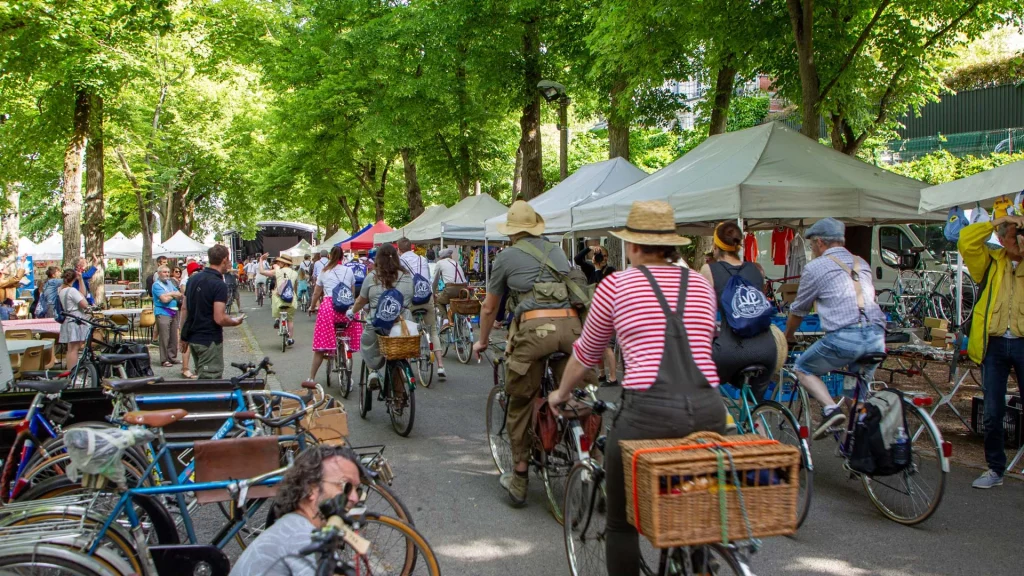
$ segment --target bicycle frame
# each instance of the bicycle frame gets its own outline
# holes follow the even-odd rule
[[[38,435],[42,429],[52,438],[58,437],[58,428],[52,425],[42,414],[40,410],[46,395],[38,392],[27,410],[22,409],[0,412],[0,429],[13,428],[18,433],[13,446],[17,446],[17,437],[27,436],[22,448],[15,473],[13,477],[14,483],[9,489],[5,486],[0,489],[6,491],[5,498],[0,498],[3,502],[15,498],[27,485],[22,476],[28,463],[42,442]],[[4,463],[3,470],[9,469],[14,463],[14,457]]]

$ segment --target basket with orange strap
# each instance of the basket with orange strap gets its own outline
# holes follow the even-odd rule
[[[400,320],[401,332],[401,336],[390,336],[378,335],[378,340],[380,347],[381,354],[386,358],[390,360],[395,360],[417,358],[420,356],[420,335],[410,335],[406,320]]]
[[[471,316],[478,315],[481,310],[481,305],[480,300],[472,296],[468,289],[462,289],[459,293],[459,298],[451,298],[449,305],[454,313],[466,316]]]
[[[725,436],[703,431],[680,439],[621,441],[622,457],[625,476],[627,520],[658,548],[690,546],[795,533],[797,526],[798,475],[801,455],[797,449],[757,435]]]

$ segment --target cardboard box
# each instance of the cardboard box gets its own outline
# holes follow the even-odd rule
[[[302,427],[323,443],[335,445],[341,445],[345,443],[345,438],[349,433],[347,421],[347,414],[342,403],[335,399],[325,408],[306,416],[302,422]],[[274,416],[281,416],[290,414],[298,409],[298,402],[284,397],[281,402],[280,412]],[[292,435],[296,430],[292,427],[283,427],[279,430],[281,435]]]
[[[929,328],[936,328],[944,330],[948,330],[948,321],[944,319],[926,317],[924,321],[925,326]]]
[[[952,344],[946,342],[945,338],[940,338],[938,339],[932,339],[930,343],[931,346],[942,349],[952,349]]]
[[[931,340],[936,341],[941,340],[945,340],[948,333],[947,329],[937,328],[931,328],[930,333]]]
[[[795,300],[799,287],[799,283],[785,283],[780,286],[779,291],[780,297],[784,303],[791,303]]]

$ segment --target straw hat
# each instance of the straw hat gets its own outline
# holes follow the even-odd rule
[[[281,255],[275,258],[275,262],[280,262],[290,267],[292,266],[292,260],[290,256],[286,255]]]
[[[632,204],[627,220],[625,229],[609,232],[614,236],[631,243],[645,245],[656,245],[683,246],[691,243],[689,239],[677,234],[674,219],[674,212],[670,204],[664,201],[637,201]]]
[[[513,203],[508,212],[506,222],[497,225],[498,232],[507,236],[523,232],[536,236],[540,236],[545,231],[545,223],[543,218],[535,211],[531,205],[524,201],[520,200]]]

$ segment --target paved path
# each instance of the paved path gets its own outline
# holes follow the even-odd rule
[[[353,405],[350,409],[351,438],[355,444],[384,443],[397,476],[394,488],[412,512],[416,524],[437,551],[446,575],[568,574],[561,528],[546,512],[542,483],[531,477],[529,506],[519,511],[507,507],[486,442],[484,430],[484,405],[491,383],[490,367],[473,363],[465,367],[452,358],[447,362],[448,380],[417,391],[417,413],[411,438],[399,438],[392,430],[386,414],[377,407],[362,421]],[[955,467],[949,475],[944,499],[938,513],[920,527],[905,527],[886,520],[875,510],[858,482],[846,479],[839,464],[822,444],[815,454],[817,466],[811,515],[796,537],[769,539],[750,565],[757,575],[859,576],[1010,575],[1021,574],[1021,541],[1024,534],[1024,483],[1008,480],[1004,487],[985,492],[969,488],[977,470]],[[243,305],[257,345],[274,360],[278,378],[286,389],[295,388],[308,374],[313,320],[297,316],[296,346],[282,355],[279,338],[272,327],[269,305],[255,309],[253,294],[243,291]]]

